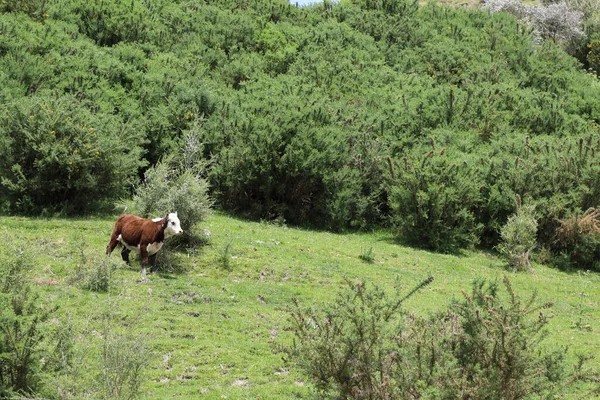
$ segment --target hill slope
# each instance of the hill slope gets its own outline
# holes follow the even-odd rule
[[[101,353],[108,334],[120,335],[122,348],[135,341],[142,341],[151,352],[141,398],[267,398],[309,398],[310,384],[293,364],[285,363],[277,352],[277,344],[289,343],[290,333],[285,330],[291,297],[297,297],[304,305],[321,304],[333,300],[345,277],[364,280],[390,289],[397,278],[406,291],[431,273],[435,281],[410,300],[406,308],[422,315],[441,309],[469,287],[474,278],[499,279],[509,274],[518,293],[525,296],[537,289],[541,301],[554,301],[556,317],[550,321],[549,345],[569,345],[572,350],[598,357],[600,306],[600,275],[563,272],[536,264],[533,274],[506,272],[502,261],[487,253],[469,253],[462,256],[439,255],[395,245],[388,233],[354,234],[333,234],[244,221],[215,213],[202,226],[210,232],[209,242],[196,253],[170,253],[169,258],[174,271],[152,275],[148,284],[139,283],[139,261],[128,269],[114,253],[110,261],[115,265],[108,294],[83,290],[73,279],[81,270],[97,268],[104,260],[104,251],[114,220],[110,218],[56,219],[0,218],[2,237],[11,237],[11,245],[23,248],[33,259],[34,268],[28,276],[42,294],[44,305],[60,305],[56,319],[48,323],[50,327],[69,319],[78,360],[77,375],[46,376],[51,386],[80,399],[84,392],[96,397],[102,386],[97,374],[105,369]],[[373,263],[363,262],[358,256],[371,254]],[[573,399],[586,392],[582,389]]]

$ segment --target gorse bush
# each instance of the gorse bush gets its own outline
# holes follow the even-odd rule
[[[508,258],[509,265],[516,270],[531,270],[530,258],[531,252],[536,245],[537,221],[534,214],[535,208],[532,204],[522,205],[518,197],[517,206],[517,212],[509,218],[507,222],[501,229],[501,240],[497,248],[500,253]]]
[[[418,158],[405,156],[401,165],[391,166],[394,175],[390,198],[392,206],[392,220],[399,238],[410,244],[444,252],[455,252],[463,248],[471,247],[478,243],[480,226],[475,217],[475,209],[480,205],[482,198],[480,191],[481,183],[473,173],[466,160],[449,156],[444,148],[438,149],[434,146],[432,150]]]
[[[135,182],[138,168],[145,164],[141,157],[141,148],[134,145],[140,141],[135,128],[110,115],[93,113],[74,98],[63,97],[57,100],[50,96],[28,97],[20,101],[4,104],[0,112],[0,138],[4,156],[0,159],[1,183],[11,202],[11,210],[27,213],[54,212],[65,210],[71,213],[85,213],[106,205],[106,200],[118,198],[126,193],[127,185]]]
[[[480,243],[491,248],[500,242],[500,229],[515,212],[514,195],[531,198],[538,213],[540,244],[549,248],[559,221],[574,212],[598,206],[600,83],[560,46],[581,32],[577,18],[585,20],[585,35],[566,47],[587,66],[596,67],[597,15],[592,2],[582,0],[537,19],[537,30],[507,13],[421,5],[416,1],[353,1],[296,8],[284,0],[244,3],[228,0],[178,3],[167,0],[138,2],[86,3],[80,0],[4,1],[0,18],[0,118],[0,170],[3,180],[0,202],[4,211],[26,213],[85,213],[130,194],[147,171],[149,177],[171,157],[178,160],[191,132],[199,144],[200,159],[211,160],[201,174],[210,184],[210,193],[219,207],[250,217],[335,230],[392,226],[397,236],[425,248],[451,253]],[[543,4],[538,10],[558,10],[557,4]],[[170,175],[171,185],[186,185]]]
[[[133,199],[121,202],[120,206],[125,206],[128,211],[147,218],[163,217],[172,212],[177,212],[184,232],[183,238],[173,238],[189,243],[194,237],[194,229],[196,225],[205,219],[209,212],[212,202],[208,194],[208,183],[204,176],[206,169],[206,162],[202,158],[202,145],[193,131],[186,134],[186,143],[179,154],[167,157],[146,171],[144,181],[136,187]]]
[[[302,307],[296,302],[292,308],[290,322],[296,340],[292,346],[285,348],[287,355],[311,378],[322,395],[330,395],[337,398],[368,399],[417,398],[442,399],[471,398],[504,399],[523,399],[533,395],[552,396],[559,390],[566,390],[573,382],[565,367],[566,347],[549,351],[542,346],[546,326],[551,315],[546,313],[551,303],[539,304],[535,294],[525,300],[515,293],[508,278],[504,279],[504,291],[497,282],[474,281],[471,294],[464,293],[464,300],[452,302],[447,311],[426,320],[407,313],[402,306],[403,302],[416,291],[431,282],[431,278],[424,281],[406,296],[388,295],[380,289],[360,282],[349,282],[336,301],[320,309]]]
[[[0,398],[10,398],[14,395],[34,393],[39,386],[41,375],[44,368],[44,349],[43,345],[45,341],[43,325],[57,309],[48,305],[43,306],[39,294],[34,292],[26,280],[25,274],[33,267],[31,259],[23,250],[11,248],[7,253],[0,254],[0,310]]]
[[[399,382],[392,381],[393,375],[403,360],[404,353],[400,342],[404,326],[403,317],[407,316],[402,307],[402,303],[419,289],[429,284],[433,279],[429,278],[403,297],[398,291],[393,297],[389,297],[380,288],[367,286],[364,282],[352,282],[346,279],[346,289],[333,304],[321,311],[303,307],[296,301],[291,313],[291,326],[298,342],[285,350],[314,381],[318,389],[324,394],[336,394],[341,398],[369,399],[374,398],[392,398],[396,395],[410,393],[410,387],[395,387]]]
[[[555,258],[560,266],[565,259],[569,265],[588,270],[591,269],[597,270],[600,266],[600,229],[599,225],[600,209],[589,208],[584,214],[575,213],[567,218],[560,220],[560,225],[556,230],[554,246],[555,252],[559,255]]]
[[[474,281],[471,295],[464,294],[464,301],[454,303],[450,308],[450,312],[458,317],[461,331],[454,350],[461,376],[468,377],[462,392],[476,398],[521,399],[533,394],[540,394],[552,389],[553,384],[566,381],[565,360],[566,348],[559,348],[549,351],[540,346],[546,334],[545,328],[552,315],[547,313],[552,303],[538,304],[536,292],[525,300],[516,294],[509,279],[505,277],[503,282],[504,286],[504,294],[497,282]]]

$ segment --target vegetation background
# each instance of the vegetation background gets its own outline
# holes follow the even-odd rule
[[[531,259],[562,271],[543,269],[545,274],[570,277],[576,287],[575,270],[593,282],[600,265],[599,193],[600,151],[600,16],[595,1],[524,3],[514,0],[485,1],[480,7],[464,8],[406,0],[350,0],[298,8],[282,0],[148,1],[0,0],[0,209],[4,215],[21,215],[4,220],[18,232],[4,264],[18,277],[29,280],[33,264],[45,267],[42,280],[56,281],[79,296],[86,291],[99,292],[108,305],[101,324],[89,329],[75,321],[76,334],[69,334],[68,325],[54,329],[55,342],[86,332],[102,339],[103,376],[83,372],[98,390],[85,396],[132,397],[149,388],[140,375],[147,362],[141,338],[123,337],[110,289],[115,265],[85,254],[85,225],[63,218],[113,214],[126,208],[147,216],[183,208],[192,235],[172,247],[188,253],[165,253],[163,264],[194,274],[204,265],[197,246],[211,242],[202,227],[211,206],[250,220],[335,232],[388,232],[392,242],[434,251],[441,261],[473,249],[500,250],[513,270],[530,270]],[[33,289],[8,282],[2,294],[13,312],[4,319],[20,329],[3,333],[3,339],[21,337],[44,343],[42,332],[54,314],[53,304],[17,302]],[[60,359],[38,358],[7,345],[1,349],[5,361],[15,351],[22,356],[0,367],[6,393],[49,390],[48,382],[18,367],[27,360],[38,360],[32,371],[63,371],[66,382],[74,382]],[[82,238],[68,241],[79,261],[60,263],[46,261],[38,246],[52,240],[37,234],[56,224],[53,220],[19,219],[24,216],[61,217],[60,224],[74,226]],[[236,273],[235,242],[219,240],[213,273],[224,279],[258,272],[248,263]],[[587,292],[570,287],[582,318],[574,326],[578,331],[588,328]],[[367,242],[356,256],[365,275],[376,274],[379,266],[361,263],[378,257]],[[71,386],[63,392],[43,394],[49,397],[83,397],[82,387]],[[341,275],[353,270],[325,260],[327,274]],[[114,343],[129,343],[129,357],[120,358]],[[18,248],[36,242],[32,256]],[[289,260],[270,267],[279,274]],[[57,258],[66,257],[60,242]],[[196,293],[185,301],[201,302]]]

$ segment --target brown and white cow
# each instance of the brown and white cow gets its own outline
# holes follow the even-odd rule
[[[167,237],[183,233],[176,211],[175,213],[169,213],[165,218],[148,219],[142,218],[132,214],[121,215],[116,222],[108,245],[106,251],[107,255],[111,254],[115,247],[119,246],[123,247],[121,254],[124,261],[129,265],[129,254],[132,250],[141,254],[142,262],[142,275],[146,276],[146,267],[150,258],[151,264],[151,271],[153,271],[157,252],[159,251]]]

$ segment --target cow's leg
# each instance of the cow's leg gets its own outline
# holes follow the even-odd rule
[[[123,261],[125,261],[127,265],[130,265],[129,257],[130,251],[128,248],[124,247],[121,253],[121,254]]]
[[[140,250],[142,261],[142,281],[146,281],[146,268],[149,260],[149,256],[147,250],[147,245],[140,245]]]
[[[150,267],[150,271],[153,272],[155,272],[156,268],[155,269],[156,263],[156,259],[157,253],[152,254],[154,255],[149,256]]]

